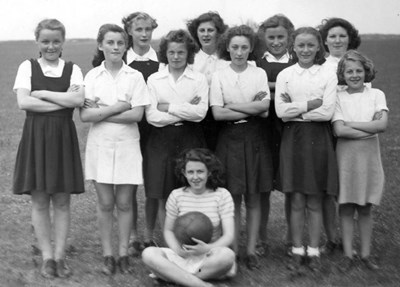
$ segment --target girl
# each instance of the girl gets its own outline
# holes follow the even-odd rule
[[[337,195],[337,169],[333,146],[332,135],[329,123],[334,111],[335,105],[337,80],[335,74],[320,65],[324,62],[324,48],[318,31],[310,27],[298,28],[293,34],[290,50],[295,64],[285,69],[278,75],[276,83],[275,106],[277,115],[284,120],[280,154],[280,169],[282,180],[282,192],[290,193],[291,211],[290,225],[293,245],[292,250],[293,256],[288,268],[298,271],[304,256],[307,255],[308,263],[311,270],[317,270],[319,266],[319,249],[320,231],[322,219],[322,198],[324,194]],[[305,210],[308,215],[309,246],[306,251],[303,245],[303,230],[305,223]]]
[[[161,226],[163,225],[165,216],[165,203],[170,192],[180,186],[174,174],[174,160],[182,150],[188,148],[203,147],[205,143],[201,128],[198,123],[205,117],[208,105],[208,88],[207,81],[204,75],[189,68],[188,65],[193,63],[196,47],[194,41],[186,31],[182,30],[170,31],[161,41],[159,54],[160,62],[167,64],[166,68],[150,76],[148,80],[151,101],[151,105],[146,108],[146,117],[149,123],[154,126],[148,140],[145,152],[144,176],[146,188],[146,197],[159,201],[158,212]],[[156,209],[152,217],[154,221],[148,224],[154,227],[157,211]]]
[[[236,235],[233,249],[238,252],[238,244],[241,222],[241,209],[242,195],[245,199],[247,216],[247,232],[246,265],[251,269],[258,267],[258,260],[255,254],[255,249],[260,222],[260,193],[270,191],[272,187],[272,158],[260,116],[266,117],[268,113],[269,101],[269,94],[268,81],[265,71],[247,63],[248,59],[253,56],[252,52],[254,47],[255,37],[254,33],[250,27],[244,25],[232,28],[226,31],[219,46],[219,54],[222,59],[231,60],[230,65],[224,69],[215,72],[212,80],[210,92],[210,103],[214,117],[218,121],[222,121],[223,125],[218,138],[216,153],[224,165],[227,171],[227,188],[232,194],[235,205],[235,225]]]
[[[210,85],[212,76],[215,71],[225,67],[230,63],[218,57],[217,52],[217,45],[219,37],[227,30],[227,25],[225,25],[223,20],[217,12],[207,12],[192,20],[188,21],[187,26],[188,30],[200,48],[199,52],[196,55],[194,60],[193,69],[202,73],[206,76],[209,85]],[[208,149],[215,151],[219,131],[220,127],[214,119],[212,115],[211,109],[209,109],[206,118],[201,122],[207,144]]]
[[[60,58],[65,40],[65,26],[56,19],[45,19],[39,23],[35,30],[35,36],[40,55],[39,59],[26,60],[20,65],[14,86],[17,97],[19,109],[27,111],[22,135],[17,154],[14,176],[13,194],[30,194],[32,199],[32,222],[43,259],[41,274],[44,278],[63,277],[71,276],[71,271],[65,261],[65,249],[70,223],[70,194],[84,193],[83,175],[76,130],[72,118],[74,108],[82,105],[84,97],[83,86],[83,78],[80,68],[71,62],[66,62]],[[54,233],[55,251],[52,250],[51,235],[51,222],[54,222]],[[50,217],[50,201],[53,207],[53,221]]]
[[[164,228],[164,237],[169,248],[162,248],[150,247],[144,250],[142,254],[143,261],[150,269],[154,275],[162,279],[186,286],[214,286],[202,280],[233,277],[236,273],[235,253],[227,247],[233,242],[234,232],[234,207],[231,195],[226,189],[222,188],[222,166],[219,160],[209,150],[198,148],[184,151],[177,161],[176,174],[184,186],[178,189],[173,190],[168,199],[166,207],[167,213]],[[197,245],[181,245],[177,240],[173,231],[175,221],[177,217],[191,211],[199,211],[205,214],[211,219],[213,227],[213,236],[211,242],[207,244],[201,240],[193,239]]]
[[[275,107],[275,84],[277,76],[282,70],[292,65],[289,53],[288,52],[289,40],[294,30],[292,22],[285,15],[277,14],[264,21],[259,28],[258,33],[260,46],[263,46],[267,49],[263,53],[262,57],[256,61],[256,65],[266,71],[268,79],[268,83],[271,93],[271,98],[269,110],[269,115],[266,121],[266,130],[268,133],[270,147],[272,152],[274,184],[273,189],[281,190],[278,173],[279,167],[279,153],[282,129],[283,125],[282,121],[276,116]],[[267,239],[267,225],[269,216],[270,204],[270,191],[261,193],[260,203],[261,205],[261,221],[259,234],[260,238],[260,243],[256,251],[261,255],[266,255],[268,250]],[[286,220],[289,228],[290,210],[290,201],[286,195],[285,202],[285,210]],[[291,235],[288,227],[286,241],[287,251],[291,251]]]
[[[141,73],[125,65],[122,59],[126,49],[128,40],[125,31],[119,26],[112,24],[105,24],[100,27],[97,39],[98,47],[93,63],[94,68],[85,76],[85,87],[86,97],[84,107],[80,110],[81,121],[92,123],[87,139],[85,169],[87,179],[94,182],[98,198],[98,215],[100,234],[103,248],[104,264],[102,272],[107,275],[115,273],[116,265],[112,250],[112,226],[114,205],[116,205],[118,212],[118,221],[119,239],[118,250],[119,256],[118,263],[121,273],[126,273],[130,271],[127,253],[129,237],[132,226],[132,195],[138,184],[142,184],[142,159],[139,143],[139,134],[137,123],[141,120],[145,105],[149,104],[147,89]]]
[[[384,183],[384,176],[380,154],[378,134],[384,132],[387,126],[388,118],[385,96],[382,91],[365,86],[364,82],[371,82],[375,76],[373,62],[357,51],[349,50],[339,62],[338,71],[339,84],[347,85],[347,89],[339,92],[334,116],[332,120],[335,134],[338,138],[336,151],[339,170],[339,181],[340,185],[339,198],[339,210],[341,221],[344,258],[340,265],[342,270],[347,270],[353,266],[353,251],[352,243],[354,231],[354,216],[357,211],[361,245],[361,259],[367,268],[374,270],[379,268],[370,258],[370,251],[372,228],[372,216],[371,211],[372,205],[379,205],[382,196]]]
[[[146,13],[142,12],[135,12],[122,19],[126,33],[129,35],[128,49],[126,55],[126,63],[132,68],[141,72],[146,82],[149,76],[159,70],[160,65],[157,58],[157,54],[151,46],[152,34],[154,30],[158,27],[156,20]],[[146,226],[144,237],[144,247],[156,245],[153,236],[154,225],[156,218],[153,218],[156,214],[158,207],[158,201],[151,198],[146,198],[145,204]],[[138,257],[142,249],[142,245],[138,238],[137,225],[138,211],[136,193],[136,188],[132,195],[133,221],[132,232],[129,253]],[[138,124],[140,135],[140,144],[142,155],[146,146],[148,137],[151,131],[151,125],[148,123],[144,115],[142,119]]]

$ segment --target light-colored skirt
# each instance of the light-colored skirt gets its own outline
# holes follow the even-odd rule
[[[354,140],[339,138],[337,144],[336,150],[339,173],[339,182],[340,188],[338,202],[339,204],[350,203],[354,203],[360,205],[365,205],[368,203],[379,205],[382,197],[384,185],[384,174],[381,159],[378,135],[366,139]]]

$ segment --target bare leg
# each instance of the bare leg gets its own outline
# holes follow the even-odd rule
[[[319,247],[320,238],[322,222],[322,197],[317,195],[306,195],[306,201],[308,216],[308,227],[310,242],[310,247],[317,248]]]
[[[302,247],[303,245],[302,239],[303,235],[303,231],[305,222],[305,216],[306,198],[304,194],[298,193],[294,193],[290,195],[291,203],[291,212],[290,225],[292,237],[292,242],[294,247]]]
[[[247,246],[246,250],[247,254],[255,254],[255,249],[257,241],[259,229],[260,229],[261,206],[260,205],[260,194],[252,194],[246,196],[246,221],[247,231]]]
[[[336,211],[337,213],[336,207],[336,203],[334,197],[330,195],[324,195],[323,200],[323,206],[322,210],[323,214],[323,222],[326,235],[328,240],[334,242],[336,241],[336,217],[337,219]]]
[[[354,226],[354,221],[355,205],[353,204],[340,204],[339,207],[339,211],[341,224],[342,234],[343,247],[344,251],[344,255],[350,258],[352,258],[353,254],[353,249],[352,242],[353,244]]]
[[[144,241],[148,241],[152,240],[156,222],[158,210],[158,199],[150,198],[146,197],[145,206],[146,227],[144,235]]]
[[[120,257],[128,255],[128,247],[131,230],[132,224],[132,200],[133,190],[138,186],[130,185],[116,185],[116,204],[118,212],[118,219],[119,241],[119,255]]]
[[[65,255],[65,250],[70,224],[70,194],[66,193],[57,193],[52,196],[52,201],[54,212],[54,227],[55,237],[54,235],[55,241],[55,260],[64,259]]]
[[[235,235],[233,243],[233,249],[236,254],[239,254],[239,241],[240,237],[241,219],[241,211],[242,195],[235,195],[231,197],[233,197],[235,208],[234,212],[235,218]]]
[[[284,204],[285,214],[287,225],[286,243],[292,243],[292,238],[290,226],[291,210],[291,197],[290,193],[285,193],[285,200]]]
[[[373,222],[371,211],[371,204],[367,204],[366,206],[357,206],[358,216],[358,226],[360,234],[361,249],[360,253],[362,258],[366,258],[370,255],[371,241]]]
[[[34,227],[35,234],[37,238],[39,247],[42,253],[43,260],[52,259],[53,255],[51,241],[51,224],[49,206],[50,208],[50,196],[44,192],[40,191],[32,191],[32,223]]]
[[[225,276],[232,267],[235,262],[235,254],[231,248],[225,247],[217,247],[212,250],[209,256],[205,260],[202,267],[200,272],[193,274],[203,280],[212,279],[217,279]]]
[[[134,187],[132,191],[132,230],[131,235],[132,241],[134,241],[138,240],[139,235],[138,234],[137,228],[138,214],[137,192],[137,185],[134,185]]]
[[[95,182],[95,185],[98,198],[98,202],[97,209],[99,228],[100,234],[103,250],[103,256],[112,256],[112,238],[113,212],[115,203],[114,190],[114,186],[109,184],[104,184]]]
[[[165,208],[166,200],[164,199],[159,199],[158,202],[158,217],[160,225],[160,229],[162,230],[164,229],[164,225],[166,214],[166,206]]]
[[[271,192],[262,192],[260,195],[260,201],[261,207],[260,205],[261,213],[260,228],[259,233],[260,241],[263,242],[267,242],[267,228],[269,216],[270,208],[270,196]]]
[[[142,253],[142,258],[143,262],[156,276],[167,281],[176,283],[184,286],[195,287],[209,287],[213,285],[206,282],[194,275],[182,269],[178,266],[168,260],[164,253],[160,248],[154,247],[147,247]]]

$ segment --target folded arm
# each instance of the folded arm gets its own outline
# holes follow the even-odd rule
[[[22,110],[30,111],[35,112],[50,112],[60,110],[65,108],[66,107],[60,105],[42,100],[31,96],[31,92],[27,89],[21,88],[17,90],[17,99],[19,108]]]
[[[83,86],[77,85],[73,85],[65,92],[58,92],[43,90],[39,90],[31,92],[31,96],[38,99],[56,104],[62,106],[66,108],[70,108],[79,107],[83,105],[84,101],[84,90]]]

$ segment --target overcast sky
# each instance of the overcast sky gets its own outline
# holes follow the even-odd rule
[[[162,36],[172,29],[185,28],[186,21],[208,11],[218,11],[228,25],[232,25],[245,23],[249,20],[259,23],[276,13],[282,13],[289,17],[296,27],[305,26],[317,26],[323,18],[336,17],[342,17],[353,23],[362,34],[369,33],[400,34],[400,0],[0,0],[1,5],[0,14],[0,40],[10,40],[33,39],[33,31],[39,21],[45,18],[57,18],[66,26],[67,38],[95,38],[100,25],[107,23],[121,24],[121,18],[135,11],[144,11],[156,18],[159,26],[154,33],[155,38]]]

